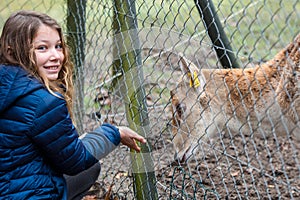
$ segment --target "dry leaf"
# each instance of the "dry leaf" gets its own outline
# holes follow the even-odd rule
[[[84,200],[96,200],[97,198],[97,196],[95,195],[86,195],[86,196],[81,199]]]
[[[234,171],[236,172],[232,172],[231,175],[234,176],[234,177],[239,175],[239,171]]]

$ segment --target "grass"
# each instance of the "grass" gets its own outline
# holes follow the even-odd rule
[[[292,40],[293,37],[299,32],[298,27],[300,23],[300,4],[298,0],[285,1],[279,0],[268,1],[258,0],[229,1],[213,0],[218,15],[224,26],[225,31],[235,52],[240,58],[244,57],[258,61],[267,59],[271,57],[280,49]],[[142,27],[149,26],[155,26],[164,28],[166,30],[172,29],[173,31],[177,31],[178,35],[184,34],[200,41],[205,35],[205,29],[202,24],[197,10],[193,1],[154,1],[147,4],[142,1],[137,1],[137,7],[143,7],[145,10],[138,9],[138,20]]]
[[[216,9],[220,19],[223,22],[225,31],[235,52],[241,57],[250,57],[255,60],[262,60],[274,55],[278,48],[282,48],[286,44],[298,33],[298,26],[300,23],[300,13],[296,11],[300,10],[300,3],[296,0],[285,1],[281,0],[253,0],[235,1],[213,0]],[[182,34],[193,39],[201,41],[205,34],[205,30],[203,26],[198,12],[193,1],[179,1],[163,0],[151,1],[136,0],[137,21],[140,29],[155,27],[165,31],[174,31],[178,36]],[[0,2],[0,26],[2,27],[4,22],[11,13],[17,10],[24,9],[30,9],[48,13],[51,16],[57,19],[60,23],[64,23],[66,11],[66,1],[62,0],[51,0],[47,1],[43,0],[20,1],[8,0]],[[93,41],[100,37],[104,37],[111,32],[112,5],[112,1],[107,0],[103,1],[87,1],[87,32],[88,40]]]
[[[47,13],[50,16],[55,18],[59,23],[63,23],[63,22],[65,15],[65,5],[64,0],[22,0],[18,1],[14,0],[2,0],[4,1],[0,1],[0,27],[3,27],[3,25],[7,18],[14,12],[20,10],[34,10]]]

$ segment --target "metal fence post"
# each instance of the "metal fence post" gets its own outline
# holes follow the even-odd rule
[[[138,34],[138,29],[136,17],[135,2],[134,0],[115,0],[113,5],[114,9],[113,25],[114,37],[114,55],[114,59],[113,67],[114,73],[120,73],[123,75],[117,80],[118,84],[114,86],[120,86],[121,90],[121,95],[125,104],[126,117],[130,127],[131,128],[143,136],[147,138],[147,135],[151,134],[150,125],[146,103],[146,94],[143,86],[144,80],[142,66],[140,44]],[[156,185],[156,179],[154,170],[154,166],[151,154],[151,148],[150,143],[141,145],[141,153],[137,153],[132,150],[130,154],[132,163],[133,183],[136,200],[151,200],[158,199]]]
[[[230,44],[221,24],[212,1],[210,0],[195,0],[195,3],[208,34],[213,44],[213,46],[216,52],[220,62],[222,64],[223,68],[239,68],[239,64],[238,61],[233,52]]]
[[[75,86],[76,96],[74,104],[74,114],[76,126],[80,134],[84,133],[83,132],[83,128],[84,106],[84,77],[83,70],[84,72],[85,51],[86,33],[85,29],[86,15],[85,17],[86,11],[86,0],[68,0],[67,3],[68,12],[67,19],[68,45],[70,46],[72,58],[75,66],[75,70],[74,79]]]

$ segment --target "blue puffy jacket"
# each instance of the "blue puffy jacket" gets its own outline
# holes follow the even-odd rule
[[[11,199],[15,200],[20,199],[66,199],[66,184],[62,174],[74,175],[88,168],[110,152],[120,143],[120,135],[117,128],[108,124],[104,124],[94,131],[88,134],[83,140],[78,139],[78,134],[72,123],[64,100],[49,93],[39,81],[32,77],[23,69],[17,66],[8,66],[0,65],[0,199]]]

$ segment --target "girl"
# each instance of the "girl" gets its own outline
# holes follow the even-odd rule
[[[98,178],[100,168],[98,160],[102,158],[114,149],[120,142],[137,151],[141,151],[135,141],[146,143],[145,139],[127,127],[116,127],[109,124],[104,124],[92,132],[87,134],[82,140],[78,139],[78,134],[72,122],[72,105],[73,89],[72,76],[73,66],[70,60],[69,52],[60,27],[56,21],[45,14],[29,11],[20,11],[11,15],[5,23],[0,40],[0,155],[0,199],[80,199],[83,195]]]

